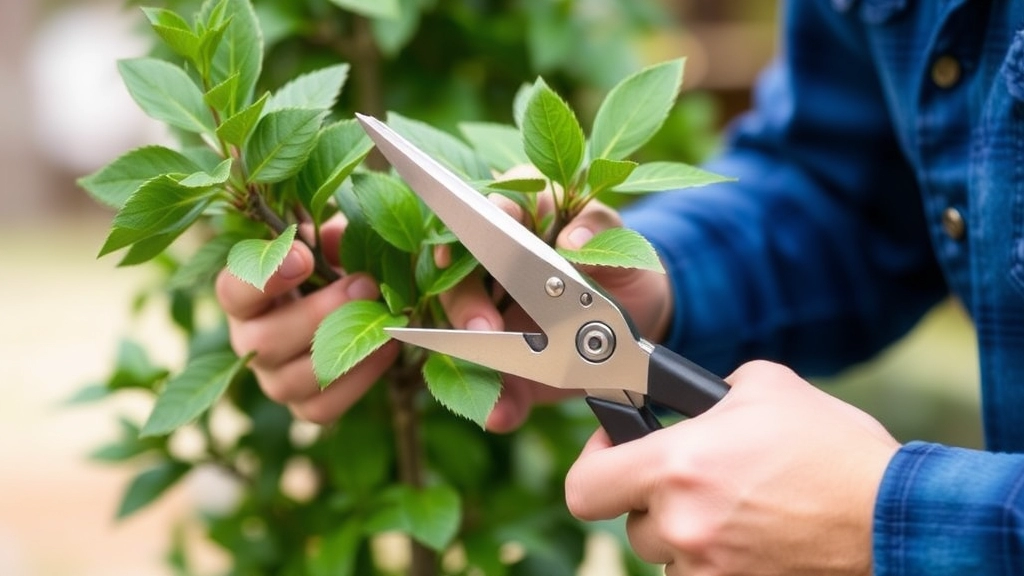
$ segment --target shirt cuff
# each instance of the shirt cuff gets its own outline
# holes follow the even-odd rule
[[[922,442],[911,442],[901,448],[890,462],[881,484],[875,507],[873,548],[875,576],[1019,575],[1024,567],[1024,455],[994,453],[950,447]]]

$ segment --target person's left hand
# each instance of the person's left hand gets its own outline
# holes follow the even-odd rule
[[[861,411],[817,389],[786,368],[769,362],[752,362],[741,367],[727,379],[733,387],[723,400],[703,415],[684,421],[623,445],[613,446],[603,430],[594,434],[565,480],[567,505],[574,516],[589,521],[614,518],[628,513],[627,529],[631,544],[642,560],[666,565],[666,575],[756,575],[829,574],[870,575],[872,570],[872,527],[874,503],[884,471],[899,445],[879,423]]]

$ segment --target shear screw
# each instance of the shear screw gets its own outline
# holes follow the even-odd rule
[[[591,362],[600,363],[610,358],[614,351],[616,342],[614,334],[608,326],[599,322],[592,322],[583,326],[577,334],[576,342],[578,353],[585,359]]]
[[[564,293],[565,285],[563,279],[556,277],[550,277],[545,284],[545,292],[551,297],[555,298],[559,297]]]

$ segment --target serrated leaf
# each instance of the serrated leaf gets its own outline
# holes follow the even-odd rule
[[[118,263],[117,267],[124,267],[133,266],[145,263],[155,258],[165,251],[176,239],[184,233],[186,227],[178,227],[168,232],[150,236],[132,244],[126,253]]]
[[[329,111],[335,104],[339,94],[347,78],[349,70],[349,64],[339,64],[302,75],[289,82],[272,95],[266,107],[267,112],[289,108],[304,108],[323,111]]]
[[[228,143],[238,146],[243,146],[262,115],[263,110],[269,98],[269,93],[265,93],[259,100],[226,120],[217,129],[216,133],[218,137]]]
[[[496,403],[501,391],[501,379],[499,374],[491,369],[443,354],[431,352],[423,368],[423,375],[431,393],[437,401],[454,413],[470,420],[483,428],[487,418]]]
[[[405,327],[408,323],[408,317],[392,315],[383,303],[371,301],[350,301],[330,314],[322,321],[313,338],[312,356],[314,371],[321,388],[325,387],[390,340],[384,329],[388,327]]]
[[[532,97],[537,84],[523,83],[517,91],[514,97],[513,104],[513,117],[516,126],[521,130],[526,112],[527,105]]]
[[[638,166],[637,162],[598,158],[591,162],[587,179],[591,194],[595,196],[606,190],[623,183]]]
[[[186,131],[197,133],[214,133],[214,119],[206,105],[201,91],[184,70],[168,62],[150,58],[141,58],[118,61],[118,68],[131,96],[149,116]]]
[[[681,86],[685,59],[677,59],[646,68],[627,78],[613,88],[600,107],[594,121],[590,144],[592,157],[622,160],[638,149],[657,133],[675,102]]]
[[[475,122],[465,122],[459,124],[459,129],[476,151],[490,167],[500,172],[504,172],[515,166],[526,164],[530,161],[523,147],[522,135],[516,127],[493,123]]]
[[[621,193],[642,193],[689,188],[730,181],[735,181],[735,179],[710,172],[697,167],[681,163],[669,162],[653,162],[639,165],[625,182],[614,187],[613,191]]]
[[[192,468],[185,464],[172,461],[164,461],[154,467],[139,473],[130,483],[121,501],[117,514],[117,519],[123,519],[147,506],[156,500],[167,490],[180,480]]]
[[[664,273],[664,269],[654,248],[642,235],[633,230],[622,228],[611,228],[597,234],[578,250],[558,249],[559,253],[568,260],[577,264],[631,268],[649,270]]]
[[[456,534],[461,521],[462,511],[461,499],[456,491],[450,487],[441,485],[420,489],[404,485],[398,485],[390,488],[381,495],[375,512],[366,522],[364,530],[371,534],[389,531],[398,531],[409,534],[412,538],[438,552],[444,551]]]
[[[492,176],[488,167],[472,148],[454,136],[420,121],[412,120],[394,112],[388,112],[388,125],[443,165],[466,181],[489,180]]]
[[[280,266],[289,252],[295,237],[297,226],[293,223],[274,240],[248,239],[238,242],[230,251],[227,258],[227,269],[236,277],[262,291],[269,279]]]
[[[175,271],[167,283],[168,290],[196,290],[211,285],[218,272],[225,267],[227,262],[227,257],[231,249],[241,238],[237,235],[228,233],[218,236],[202,245],[192,257]]]
[[[159,8],[151,8],[143,7],[142,9],[153,29],[169,48],[179,55],[192,59],[197,57],[200,46],[200,38],[192,29],[188,22],[176,13],[170,10]]]
[[[392,245],[407,253],[416,253],[425,235],[423,211],[418,197],[401,181],[381,173],[368,173],[355,179],[354,190],[361,209],[371,227],[382,237]]]
[[[325,205],[341,184],[355,169],[373,148],[373,144],[355,119],[337,122],[320,131],[316,144],[306,164],[298,175],[298,193],[300,200],[315,218],[319,217]]]
[[[207,188],[222,185],[227,182],[230,176],[233,160],[229,158],[221,162],[212,172],[199,171],[189,175],[179,181],[179,185],[189,188]]]
[[[176,151],[160,146],[149,146],[130,151],[91,175],[79,179],[77,183],[99,202],[114,208],[121,208],[129,196],[133,193],[144,183],[158,176],[175,173],[189,174],[201,169],[194,162]]]
[[[249,357],[240,358],[230,352],[221,352],[192,359],[180,374],[170,380],[161,394],[140,433],[141,437],[165,435],[194,420],[211,407],[223,394],[248,361]]]
[[[201,17],[206,18],[208,30],[216,30],[226,24],[222,36],[215,44],[210,72],[211,84],[216,85],[225,81],[234,75],[238,74],[238,91],[234,98],[235,110],[240,110],[247,106],[252,100],[256,84],[262,70],[263,54],[263,41],[258,21],[251,0],[224,0],[220,2],[209,0],[201,8]]]
[[[334,4],[346,10],[371,18],[382,18],[391,19],[398,18],[399,14],[399,4],[398,0],[329,0]]]
[[[101,256],[151,237],[182,231],[198,218],[212,199],[214,193],[207,189],[199,189],[182,186],[171,176],[160,176],[148,181],[129,197],[114,219],[112,228],[98,256]]]
[[[260,183],[272,183],[284,180],[298,173],[302,168],[316,143],[316,138],[323,115],[323,111],[303,109],[287,109],[272,112],[264,116],[256,126],[244,149],[245,164],[249,171],[249,181]]]
[[[393,288],[389,284],[383,283],[380,286],[380,291],[389,311],[393,314],[401,314],[407,305],[404,296],[397,290]]]
[[[522,128],[525,151],[530,160],[539,171],[552,180],[567,187],[571,184],[583,160],[585,142],[581,126],[569,106],[553,91],[539,79],[526,108]]]

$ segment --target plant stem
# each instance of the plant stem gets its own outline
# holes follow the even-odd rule
[[[420,431],[421,424],[416,403],[416,398],[423,385],[418,366],[401,358],[389,371],[388,385],[395,436],[400,480],[405,484],[417,489],[424,488],[424,459]],[[410,538],[411,562],[409,576],[437,576],[438,557],[435,552]]]
[[[248,199],[250,207],[255,210],[257,217],[265,223],[278,235],[284,232],[289,226],[275,211],[268,206],[262,195],[258,191],[250,190]],[[328,263],[321,249],[304,238],[300,235],[295,235],[298,239],[308,246],[314,256],[315,274],[325,285],[341,278],[340,274]]]

